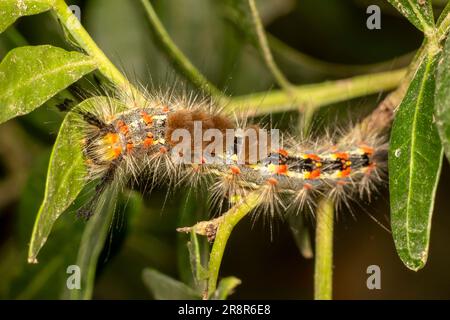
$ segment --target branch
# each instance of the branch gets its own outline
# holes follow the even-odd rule
[[[78,19],[68,7],[64,0],[55,0],[53,9],[56,15],[67,30],[81,48],[91,57],[96,60],[100,72],[115,85],[129,92],[137,98],[141,98],[143,96],[114,65],[97,45],[84,28]]]
[[[245,198],[241,199],[238,203],[220,217],[209,221],[202,221],[191,227],[176,229],[180,232],[189,232],[193,231],[198,234],[207,236],[210,241],[214,241],[209,260],[208,273],[208,282],[207,291],[204,296],[208,298],[212,296],[216,290],[219,271],[224,252],[229,238],[234,227],[253,209],[257,206],[260,200],[259,192],[255,191],[248,194]]]
[[[189,81],[198,88],[203,91],[214,96],[223,98],[222,92],[204,77],[200,71],[198,70],[175,44],[159,19],[149,0],[140,0],[145,10],[153,32],[155,36],[172,65]]]
[[[246,111],[249,116],[254,116],[274,112],[280,112],[293,110],[297,110],[299,104],[312,109],[316,109],[322,106],[364,96],[394,89],[401,83],[406,74],[406,69],[399,69],[397,70],[358,76],[342,80],[322,82],[324,83],[302,85],[293,87],[294,97],[294,102],[284,91],[278,90],[274,90],[268,93],[265,92],[236,97],[232,99],[225,105],[225,109],[232,112],[241,111]],[[248,113],[249,108],[251,112]]]
[[[316,250],[315,255],[314,282],[314,296],[316,300],[332,300],[332,286],[333,264],[333,252],[334,208],[333,202],[325,198],[321,200],[317,209],[316,234],[315,246]]]
[[[257,36],[259,45],[264,59],[268,67],[278,84],[289,96],[293,96],[293,86],[287,79],[283,74],[276,64],[270,50],[268,42],[258,11],[254,0],[248,0],[249,6],[251,11],[256,34]]]

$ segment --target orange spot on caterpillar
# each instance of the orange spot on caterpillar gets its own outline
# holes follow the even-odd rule
[[[284,149],[279,149],[278,152],[280,155],[287,157],[288,156],[288,152]]]
[[[116,134],[114,133],[110,133],[110,132],[105,135],[106,143],[109,144],[114,144],[118,142],[119,138],[120,137]]]
[[[230,166],[230,169],[231,173],[236,175],[241,173],[241,171],[239,167],[237,166]]]
[[[304,174],[304,178],[309,180],[313,180],[319,178],[321,174],[321,173],[320,169],[316,169],[310,172],[307,172]]]
[[[374,149],[371,147],[365,145],[361,145],[363,146],[360,146],[360,149],[364,154],[371,155],[374,153]]]
[[[129,131],[128,126],[125,125],[125,126],[119,128],[120,132],[126,135],[128,132]]]
[[[122,153],[122,149],[120,146],[113,149],[114,157],[114,158],[118,158],[121,154]]]
[[[152,146],[154,141],[152,137],[148,137],[145,139],[144,140],[143,144],[145,148],[150,147],[148,146]]]
[[[152,115],[151,117],[148,113],[147,113],[144,111],[142,111],[141,114],[143,120],[147,125],[151,125],[153,121]]]
[[[340,178],[348,177],[351,173],[352,168],[348,167],[347,168],[343,170],[338,172],[337,175]]]
[[[314,154],[307,154],[303,157],[306,159],[309,159],[317,161],[321,161],[321,159],[318,155]]]
[[[268,184],[274,186],[276,186],[278,184],[278,180],[274,178],[269,178],[267,181]]]
[[[127,148],[127,152],[130,153],[132,150],[134,146],[133,143],[127,143],[126,148]]]
[[[166,105],[164,105],[162,109],[163,112],[168,113],[170,110],[168,106]]]
[[[286,165],[279,165],[275,166],[275,172],[278,174],[286,174],[288,170],[288,166]]]
[[[344,160],[348,160],[349,156],[348,153],[344,152],[337,152],[332,155],[336,158],[338,158]]]
[[[159,152],[162,154],[164,154],[168,152],[167,148],[165,147],[160,147]]]
[[[121,133],[126,134],[127,134],[129,130],[128,127],[124,121],[120,120],[117,123],[118,128]]]
[[[313,188],[313,186],[311,184],[307,183],[306,183],[303,185],[303,189],[308,190],[312,190]]]

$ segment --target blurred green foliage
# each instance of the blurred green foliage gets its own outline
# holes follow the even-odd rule
[[[83,230],[87,223],[76,218],[76,210],[90,195],[83,195],[56,223],[37,265],[27,265],[26,254],[33,223],[44,193],[45,179],[52,144],[63,117],[55,106],[63,102],[58,98],[50,101],[41,108],[0,127],[1,192],[9,194],[0,204],[0,298],[43,299],[69,298],[65,288],[67,266],[75,264]],[[278,45],[274,55],[281,69],[293,83],[301,84],[339,78],[373,70],[388,69],[407,64],[411,52],[421,46],[421,34],[391,8],[383,6],[382,30],[372,31],[365,29],[367,1],[318,0],[259,0],[258,6],[267,30]],[[94,298],[146,299],[156,297],[149,293],[141,277],[149,278],[149,270],[142,274],[144,268],[152,268],[194,287],[195,280],[191,272],[187,243],[189,236],[173,232],[177,227],[191,225],[209,216],[200,193],[179,191],[167,197],[164,188],[142,198],[134,192],[125,196],[115,215],[97,266]],[[387,201],[381,197],[372,205],[353,208],[358,221],[353,221],[345,211],[338,222],[336,240],[336,298],[450,298],[450,259],[445,245],[450,239],[447,230],[442,225],[449,225],[449,215],[440,214],[435,222],[434,256],[426,270],[418,274],[406,272],[397,258],[390,235],[368,218],[365,211],[375,214],[382,223],[389,212]],[[230,95],[236,95],[268,90],[276,86],[252,39],[253,35],[241,31],[248,29],[237,0],[216,1],[208,0],[153,0],[158,15],[179,47],[210,81]],[[272,243],[266,226],[245,221],[236,228],[224,257],[223,276],[236,275],[246,286],[239,286],[233,298],[312,298],[312,262],[301,257],[291,236],[287,222],[277,222]],[[124,0],[67,1],[81,7],[83,25],[106,53],[132,80],[165,88],[181,80],[154,43],[144,12],[137,1]],[[25,39],[18,38],[12,28],[0,36],[0,59],[10,50],[26,41],[31,44],[50,44],[73,50],[65,40],[61,29],[48,13],[22,18],[15,26]],[[314,128],[318,131],[339,119],[359,118],[370,110],[382,96],[373,96],[324,108],[316,115]],[[379,264],[383,271],[383,291],[371,292],[365,287],[366,267],[371,264]],[[445,195],[449,190],[447,165],[437,199],[436,211],[448,211]],[[296,126],[296,113],[274,115],[272,120],[284,128]],[[89,89],[96,80],[91,77],[78,85]],[[14,141],[17,150],[9,149],[6,141]],[[199,239],[201,248],[209,246],[204,239]],[[24,178],[11,180],[18,171]]]

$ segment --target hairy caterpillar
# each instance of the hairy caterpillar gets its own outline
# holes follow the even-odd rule
[[[283,145],[270,134],[263,139],[261,133],[267,134],[267,130],[254,125],[236,130],[236,122],[216,108],[210,100],[166,98],[164,94],[156,95],[147,94],[145,100],[137,100],[121,93],[118,101],[110,97],[100,104],[94,104],[88,111],[78,107],[72,111],[79,115],[83,134],[83,148],[90,181],[96,181],[96,196],[80,210],[79,214],[87,219],[92,215],[91,208],[111,181],[146,183],[151,188],[159,184],[166,184],[173,188],[184,184],[191,188],[205,183],[211,193],[211,199],[220,205],[233,200],[255,190],[260,193],[259,202],[262,211],[269,212],[271,217],[278,212],[289,209],[299,212],[306,208],[314,210],[314,199],[319,195],[332,198],[338,204],[348,204],[348,200],[354,196],[363,197],[369,194],[383,178],[387,145],[384,137],[375,126],[357,126],[334,136],[328,135],[317,141],[305,141],[291,137],[285,139]],[[216,135],[209,135],[209,142],[203,139],[212,129]],[[203,138],[197,142],[194,138],[199,135]],[[181,139],[180,131],[188,136]],[[142,182],[143,177],[149,177],[146,182]],[[185,144],[180,149],[180,141]],[[252,130],[254,135],[248,135]]]

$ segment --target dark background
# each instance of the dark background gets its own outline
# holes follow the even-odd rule
[[[26,253],[34,219],[42,198],[49,153],[63,115],[49,103],[32,113],[0,126],[0,298],[16,299],[59,298],[65,281],[65,266],[73,263],[84,222],[77,219],[73,210],[62,215],[42,252],[37,266],[26,265]],[[289,79],[297,84],[316,82],[405,65],[422,42],[421,34],[384,1],[300,0],[257,1],[268,32],[298,51],[339,66],[331,66],[277,53],[275,58]],[[450,221],[448,200],[450,175],[449,167],[445,161],[436,200],[428,265],[417,273],[405,268],[396,253],[392,236],[368,216],[372,215],[382,224],[389,225],[388,193],[385,187],[372,203],[361,203],[351,209],[354,217],[347,211],[339,212],[334,241],[334,298],[340,299],[450,299],[450,232]],[[94,299],[147,299],[152,297],[141,280],[142,268],[151,267],[179,279],[189,279],[190,272],[185,263],[187,236],[175,233],[175,227],[193,224],[205,210],[198,207],[194,213],[182,214],[185,204],[185,194],[181,191],[169,197],[164,207],[165,189],[145,196],[145,203],[132,210],[132,214],[119,210],[119,222],[116,221],[99,264]],[[197,0],[166,0],[153,2],[160,18],[179,47],[211,81],[230,95],[238,95],[277,88],[258,51],[243,34],[242,27],[229,20],[229,1]],[[246,218],[235,229],[228,244],[220,276],[234,275],[243,281],[231,298],[294,299],[311,299],[313,295],[313,260],[301,256],[286,222],[275,221],[272,238],[268,226],[259,221],[254,224]],[[67,2],[81,6],[83,24],[104,51],[132,80],[163,87],[172,86],[178,77],[154,42],[142,8],[136,0],[87,0]],[[51,44],[74,50],[65,41],[60,28],[49,12],[36,16],[22,18],[15,26],[30,44]],[[343,120],[367,114],[383,96],[377,95],[326,107],[317,116],[317,125],[334,126],[325,119]],[[379,3],[382,9],[382,30],[366,29],[366,6]],[[381,266],[382,290],[368,290],[366,286],[366,268],[373,264]],[[280,128],[295,127],[296,113],[274,116]],[[0,58],[14,46],[14,42],[0,34]],[[447,1],[435,1],[436,14]],[[314,218],[308,220],[309,230],[314,231]],[[383,62],[382,66],[371,65]]]

